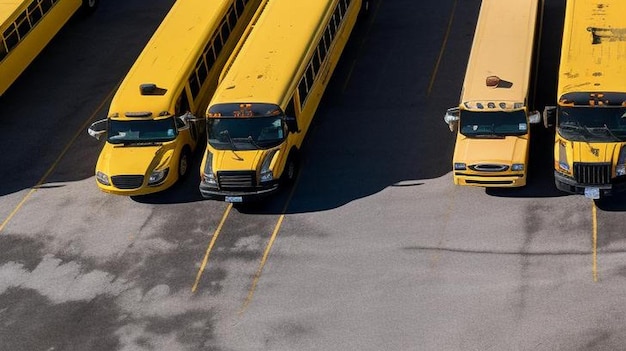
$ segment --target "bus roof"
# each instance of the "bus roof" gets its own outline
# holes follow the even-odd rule
[[[559,100],[564,94],[574,92],[626,92],[626,0],[568,0],[566,9],[558,84],[558,96]]]
[[[508,106],[515,106],[526,103],[528,92],[533,59],[535,28],[537,19],[538,0],[505,1],[501,0],[483,0],[481,6],[466,72],[461,98],[461,103],[472,102],[479,102],[485,105],[489,102],[494,102],[497,107],[503,102]],[[486,82],[488,77],[493,77],[492,81],[495,85],[488,86]]]
[[[9,20],[17,10],[23,7],[29,1],[25,0],[2,0],[0,3],[0,28],[5,29],[5,22]]]
[[[326,15],[331,15],[331,6],[336,2],[332,0],[317,1],[280,0],[268,2],[250,34],[218,87],[211,104],[224,103],[271,103],[283,106],[291,97],[290,93],[294,90],[301,72],[305,69],[306,59],[315,49],[314,40],[326,23]]]
[[[121,118],[125,112],[148,111],[157,117],[160,112],[169,110],[178,94],[188,79],[198,57],[204,48],[208,38],[216,29],[233,0],[187,0],[176,1],[139,56],[122,82],[111,104],[109,114],[118,113]],[[139,88],[143,84],[154,84],[160,89],[167,90],[163,95],[142,95]]]

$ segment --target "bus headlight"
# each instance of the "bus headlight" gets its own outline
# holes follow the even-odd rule
[[[454,163],[454,170],[466,170],[467,168],[465,163]]]
[[[148,185],[151,186],[157,185],[163,182],[167,176],[169,171],[169,167],[165,169],[161,170],[154,170],[150,176],[148,181]]]
[[[212,168],[212,159],[213,155],[211,152],[207,151],[205,166],[203,173],[203,182],[210,185],[217,185],[217,182],[214,174]]]
[[[616,168],[616,176],[622,176],[626,175],[626,145],[623,145],[620,150],[618,161]]]
[[[109,178],[106,174],[100,171],[97,171],[96,174],[96,178],[98,182],[104,185],[109,186],[111,185]]]
[[[267,153],[263,162],[261,166],[260,175],[260,182],[268,182],[273,180],[274,179],[273,175],[273,171],[270,169],[271,163],[274,157],[278,151],[280,149],[276,149]]]
[[[559,162],[558,165],[560,169],[569,173],[570,169],[569,165],[565,162]]]
[[[523,171],[524,169],[524,164],[512,164],[511,170],[514,171]]]

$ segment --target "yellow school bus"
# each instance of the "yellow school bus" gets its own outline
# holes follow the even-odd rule
[[[98,0],[2,0],[0,4],[0,96],[4,94],[9,87],[51,40],[76,11],[82,8],[83,13],[91,13],[98,6]]]
[[[483,0],[481,5],[464,81],[459,105],[448,110],[444,118],[451,131],[456,131],[456,140],[453,157],[453,184],[488,187],[520,187],[526,185],[529,154],[530,124],[541,122],[541,114],[533,109],[533,80],[535,71],[543,4],[540,0]]]
[[[99,138],[106,134],[106,141],[98,159],[95,172],[98,187],[105,192],[124,195],[142,195],[156,192],[166,189],[188,174],[193,153],[199,143],[204,142],[205,120],[204,115],[212,94],[215,90],[220,72],[263,0],[178,0],[174,4],[120,85],[110,105],[108,118],[95,122],[89,129],[89,135]]]
[[[554,149],[554,171],[556,187],[565,192],[579,194],[595,199],[626,189],[626,0],[567,0],[557,89],[557,105],[547,107],[544,111],[544,122],[547,128],[556,125]]]
[[[200,171],[202,179],[199,188],[203,197],[238,203],[259,198],[277,191],[281,183],[293,181],[298,167],[299,150],[327,84],[345,46],[364,3],[360,0],[327,0],[309,1],[273,0],[268,3],[223,76],[207,111],[207,145]]]

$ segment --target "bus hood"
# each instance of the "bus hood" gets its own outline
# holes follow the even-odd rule
[[[160,145],[138,146],[128,146],[106,143],[100,155],[96,168],[97,171],[101,171],[109,176],[122,175],[146,175],[156,169],[163,169],[168,167],[173,153],[173,143]]]
[[[591,143],[576,141],[575,143],[562,140],[560,142],[565,144],[565,149],[567,153],[567,160],[574,162],[593,163],[610,163],[614,160],[617,160],[621,147],[622,143]]]
[[[527,160],[528,144],[528,136],[508,136],[502,139],[472,138],[467,137],[459,133],[456,143],[453,162],[458,163],[464,163],[468,165],[491,163],[496,164],[503,164],[510,165],[514,163],[518,163],[525,164]]]
[[[264,157],[270,150],[241,150],[237,151],[227,150],[214,150],[213,161],[214,172],[225,171],[255,171],[260,168],[260,165]]]

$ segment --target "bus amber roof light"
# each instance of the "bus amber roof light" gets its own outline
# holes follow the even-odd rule
[[[499,85],[501,80],[500,79],[498,76],[488,76],[486,79],[486,86],[488,87],[495,88]]]

